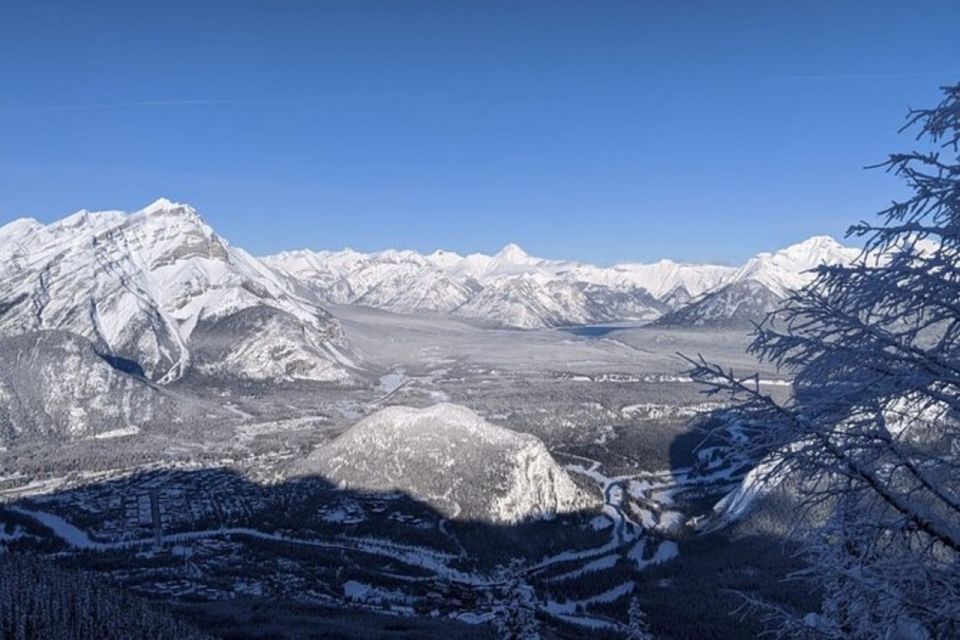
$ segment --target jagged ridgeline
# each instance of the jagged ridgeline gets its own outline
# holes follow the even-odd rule
[[[321,306],[308,290],[222,239],[198,215],[194,208],[162,199],[135,213],[81,211],[47,226],[30,219],[16,220],[0,229],[0,333],[8,336],[49,329],[71,332],[86,339],[115,366],[166,384],[188,376],[232,378],[242,380],[306,380],[341,382],[349,380],[354,366],[338,323]]]
[[[463,256],[444,250],[425,255],[410,251],[391,250],[375,253],[361,253],[348,249],[341,251],[289,251],[264,258],[265,262],[290,275],[330,303],[364,305],[402,313],[447,314],[493,326],[532,329],[628,320],[647,322],[663,317],[667,325],[694,327],[750,326],[751,321],[760,321],[790,291],[810,281],[809,270],[821,264],[843,264],[851,262],[859,253],[825,236],[818,236],[774,253],[760,253],[739,268],[721,265],[685,264],[666,259],[652,264],[620,264],[609,267],[533,257],[514,244],[493,255],[474,254]]]

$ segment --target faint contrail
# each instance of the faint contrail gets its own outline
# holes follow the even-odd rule
[[[943,76],[960,76],[960,70],[945,70],[943,71],[895,73],[859,74],[836,74],[814,75],[802,75],[780,76],[773,77],[773,79],[796,80],[850,80],[873,79],[898,79],[919,78]]]
[[[0,110],[23,110],[62,111],[149,108],[187,106],[263,104],[297,103],[306,101],[299,99],[178,99],[176,100],[153,100],[62,105],[0,105]]]

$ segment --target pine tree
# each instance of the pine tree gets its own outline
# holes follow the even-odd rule
[[[637,597],[633,597],[630,602],[628,612],[628,618],[627,631],[625,636],[626,640],[653,640],[653,636],[650,632],[645,612],[641,608],[639,601]]]
[[[208,637],[164,612],[151,603],[121,591],[101,586],[96,579],[87,574],[65,571],[34,557],[2,553],[0,557],[0,640],[45,640],[49,638],[69,638],[73,640],[188,640]]]
[[[507,567],[500,567],[498,579],[501,584],[501,605],[496,624],[499,633],[504,640],[537,640],[541,637],[539,621],[536,616],[537,608],[536,598],[532,588],[524,580],[524,565],[522,561],[514,559]]]
[[[865,239],[865,251],[853,265],[820,267],[812,284],[793,293],[781,308],[757,328],[751,350],[793,376],[793,398],[781,403],[764,394],[754,378],[744,379],[702,359],[694,363],[693,376],[716,392],[728,393],[740,401],[732,416],[750,427],[749,454],[766,457],[751,479],[759,484],[779,482],[801,503],[798,512],[811,565],[810,576],[826,593],[822,612],[815,617],[817,631],[843,638],[911,637],[960,637],[960,84],[943,88],[944,98],[936,108],[910,111],[907,126],[919,127],[918,139],[929,143],[929,150],[892,155],[882,166],[904,179],[913,195],[881,212],[879,224],[859,223],[849,233]]]

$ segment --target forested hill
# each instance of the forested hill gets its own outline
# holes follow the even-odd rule
[[[200,640],[209,637],[176,619],[149,601],[119,590],[100,586],[95,579],[84,573],[62,570],[34,557],[0,553],[0,640],[43,640],[57,638],[77,640]]]

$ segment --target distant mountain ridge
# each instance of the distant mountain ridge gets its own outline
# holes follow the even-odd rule
[[[665,260],[650,264],[625,264],[603,267],[572,261],[535,258],[513,243],[493,255],[475,254],[464,256],[443,250],[424,255],[407,249],[362,253],[347,249],[340,251],[290,251],[263,258],[264,262],[302,282],[324,300],[338,304],[359,304],[404,313],[442,313],[504,327],[531,329],[627,320],[658,321],[665,325],[698,327],[744,325],[761,318],[791,290],[801,286],[811,279],[809,271],[821,264],[842,264],[854,261],[860,250],[846,247],[827,236],[816,236],[777,252],[759,254],[740,267],[688,264]]]
[[[773,253],[761,252],[735,271],[718,286],[658,319],[657,323],[664,326],[702,327],[707,328],[730,327],[743,327],[762,320],[793,290],[800,288],[811,281],[814,276],[812,270],[821,265],[851,264],[861,254],[859,249],[844,246],[829,236],[814,236],[807,240]]]
[[[539,258],[510,243],[494,255],[390,250],[375,252],[298,250],[257,258],[231,245],[208,226],[191,206],[162,199],[134,213],[81,211],[46,226],[30,219],[16,220],[0,228],[0,336],[47,329],[71,331],[89,339],[100,352],[135,361],[151,381],[168,382],[192,375],[261,380],[347,380],[354,365],[338,323],[323,308],[323,304],[355,304],[410,314],[449,315],[496,327],[532,329],[623,321],[656,322],[664,326],[710,327],[746,325],[763,317],[787,292],[805,284],[816,265],[850,263],[860,252],[821,235],[772,253],[761,253],[739,267],[660,260],[651,264],[626,263],[603,267],[580,262]]]

